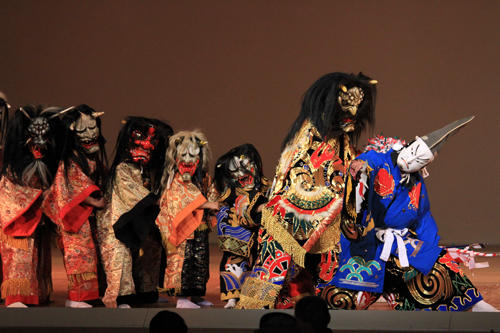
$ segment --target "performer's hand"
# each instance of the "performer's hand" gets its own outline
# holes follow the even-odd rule
[[[104,208],[107,204],[107,199],[103,197],[96,199],[90,196],[86,198],[85,198],[82,203],[92,206],[98,209],[100,209]]]
[[[351,175],[355,180],[359,180],[359,173],[361,169],[362,169],[365,163],[364,161],[360,160],[355,160],[351,162],[350,166],[349,171]]]
[[[219,203],[218,201],[210,202],[207,201],[199,206],[198,209],[207,209],[217,211],[219,210]]]
[[[93,206],[98,209],[100,209],[104,208],[107,204],[108,203],[106,198],[104,197],[99,198],[101,199],[94,199],[94,203]]]
[[[262,204],[258,206],[256,212],[257,213],[261,213],[263,209],[266,205],[267,204]]]
[[[40,197],[42,200],[46,198],[45,197],[49,194],[50,190],[48,189],[43,191],[42,192],[42,193]]]

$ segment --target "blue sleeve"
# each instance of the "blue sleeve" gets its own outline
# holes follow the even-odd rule
[[[440,238],[438,234],[438,228],[436,223],[431,213],[430,208],[430,204],[426,188],[423,180],[421,189],[419,205],[419,214],[416,223],[412,226],[412,230],[416,232],[418,239],[423,241],[429,244],[432,244],[437,246]]]

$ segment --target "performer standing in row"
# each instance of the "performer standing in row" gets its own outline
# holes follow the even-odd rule
[[[340,221],[344,188],[345,166],[358,155],[353,143],[368,125],[373,125],[376,93],[375,82],[362,74],[356,75],[341,73],[330,73],[318,79],[305,94],[302,101],[302,109],[282,145],[282,152],[268,204],[262,211],[262,220],[261,253],[259,259],[250,276],[246,279],[237,308],[250,308],[259,309],[265,307],[274,308],[279,294],[285,286],[298,275],[306,267],[312,276],[316,287],[319,291],[332,279],[336,269],[339,249],[337,244],[340,238]]]
[[[100,188],[105,170],[103,163],[105,157],[104,146],[105,141],[101,133],[99,116],[103,114],[97,112],[84,104],[71,109],[64,117],[62,121],[67,131],[63,148],[61,161],[53,183],[49,189],[41,209],[56,225],[57,241],[63,255],[63,260],[69,282],[68,297],[66,301],[66,307],[79,308],[88,308],[92,306],[83,301],[99,299],[97,271],[97,255],[89,220],[95,208],[103,208],[106,203]]]
[[[176,308],[200,308],[200,305],[209,306],[214,304],[203,299],[209,277],[209,254],[208,233],[212,230],[216,222],[212,211],[218,211],[219,205],[217,201],[218,195],[212,183],[208,173],[208,165],[210,157],[210,150],[204,135],[197,131],[189,132],[185,131],[176,134],[170,138],[162,184],[164,190],[160,203],[160,211],[156,223],[160,229],[167,254],[167,266],[165,275],[163,292],[171,296],[178,296]],[[192,297],[190,302],[186,297]]]
[[[98,213],[97,220],[99,247],[107,279],[107,287],[103,301],[107,307],[130,308],[133,304],[155,302],[159,299],[157,290],[160,273],[161,241],[155,222],[159,210],[158,206],[160,185],[167,141],[173,133],[172,128],[159,120],[140,117],[128,117],[119,135],[115,151],[115,157],[111,167],[106,189],[106,197],[108,201],[106,208]]]
[[[17,110],[10,121],[5,140],[0,185],[0,220],[1,224],[0,239],[0,250],[2,254],[3,272],[2,295],[8,307],[23,307],[48,302],[52,288],[49,220],[42,212],[41,206],[56,172],[62,147],[56,145],[63,142],[64,130],[54,109],[46,108],[40,105],[31,104]]]
[[[250,144],[245,144],[232,149],[217,160],[216,165],[214,180],[218,192],[222,193],[219,201],[221,205],[217,218],[217,226],[219,245],[223,255],[220,265],[220,279],[221,299],[227,301],[225,308],[234,308],[239,299],[241,288],[245,279],[250,272],[256,259],[258,246],[257,239],[258,232],[261,221],[262,210],[267,201],[266,193],[269,187],[269,182],[264,176],[261,158],[254,146]]]

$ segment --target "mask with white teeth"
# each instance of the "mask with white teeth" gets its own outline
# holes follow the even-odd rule
[[[255,185],[256,167],[253,161],[252,161],[247,157],[243,155],[239,156],[234,156],[229,165],[229,170],[231,173],[231,179],[233,183],[234,187],[239,187],[247,189],[254,189]]]

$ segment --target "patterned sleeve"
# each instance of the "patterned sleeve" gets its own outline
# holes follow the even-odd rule
[[[100,190],[82,170],[79,166],[72,162],[66,175],[64,164],[61,161],[53,183],[49,189],[48,195],[45,198],[42,205],[42,211],[57,225],[61,227],[68,232],[77,232],[93,211],[93,207],[81,203],[91,194]]]
[[[0,224],[5,234],[10,236],[23,237],[29,236],[33,233],[41,219],[42,213],[40,209],[41,200],[37,200],[42,193],[42,190],[26,186],[22,186],[14,183],[7,178],[4,175],[0,181]]]

